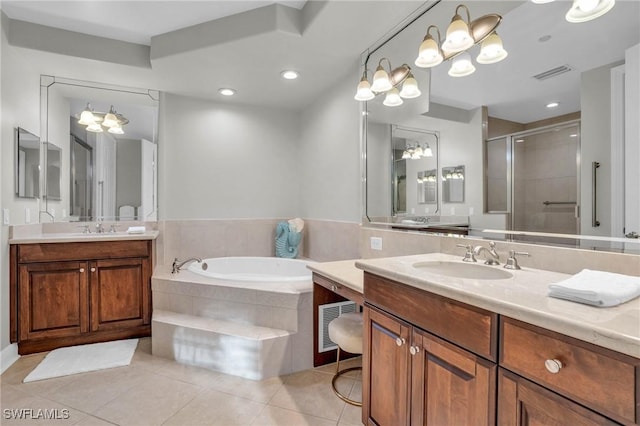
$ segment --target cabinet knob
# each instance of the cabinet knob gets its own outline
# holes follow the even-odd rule
[[[398,337],[397,339],[396,337],[396,342],[397,346],[401,346],[405,344],[406,340],[404,338]]]
[[[96,270],[96,268],[95,267],[91,267],[90,270],[91,272],[95,272]]]
[[[80,268],[79,271],[80,273],[84,273],[85,269],[84,268]]]
[[[562,365],[561,361],[560,361],[556,359],[547,359],[545,362],[545,367],[549,372],[553,374],[557,374],[561,369],[563,365]]]
[[[334,285],[332,285],[331,288],[331,290],[335,292],[337,289],[338,288]]]
[[[419,346],[411,346],[409,350],[411,354],[411,355],[415,355],[419,353],[420,351],[420,350]]]

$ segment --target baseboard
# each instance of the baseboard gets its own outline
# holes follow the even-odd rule
[[[0,374],[5,372],[9,367],[19,359],[18,350],[18,346],[14,343],[4,348],[0,353],[0,365],[1,369]]]

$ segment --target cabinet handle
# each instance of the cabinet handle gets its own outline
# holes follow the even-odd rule
[[[406,342],[407,341],[403,338],[399,337],[397,339],[396,337],[396,342],[397,346],[401,346],[405,344]]]
[[[420,349],[420,347],[418,346],[411,346],[409,350],[411,354],[411,355],[415,355],[419,353]]]
[[[545,362],[545,367],[549,372],[553,374],[557,374],[561,369],[563,366],[561,361],[557,359],[547,359]]]
[[[95,267],[91,267],[90,270],[91,272],[95,272],[96,270],[96,268]]]
[[[84,268],[80,268],[79,271],[80,273],[84,273],[85,269]]]
[[[334,293],[338,288],[336,285],[332,285],[331,288],[331,289]]]

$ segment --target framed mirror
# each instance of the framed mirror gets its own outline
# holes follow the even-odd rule
[[[61,148],[50,142],[44,142],[45,150],[46,177],[45,188],[46,199],[59,201],[61,196],[61,178],[62,156],[62,152]]]
[[[438,187],[437,182],[438,182],[437,175],[437,169],[432,169],[418,172],[417,180],[418,184],[418,204],[437,204]]]
[[[125,87],[47,76],[41,76],[41,93],[43,117],[43,132],[50,146],[58,148],[59,156],[58,166],[61,184],[57,187],[47,184],[44,207],[50,213],[55,212],[55,221],[132,220],[157,220],[157,159],[159,92],[147,89]],[[47,173],[54,177],[54,162],[47,160]],[[52,152],[52,159],[57,155]]]
[[[587,245],[596,247],[595,241],[605,241],[598,249],[627,250],[611,238],[624,238],[623,229],[630,229],[619,217],[640,218],[640,212],[629,213],[619,200],[625,198],[622,182],[638,180],[629,162],[616,146],[616,135],[624,134],[625,105],[620,99],[636,99],[626,104],[636,111],[626,111],[627,117],[637,117],[637,92],[629,91],[640,78],[636,64],[640,45],[640,1],[617,2],[611,11],[589,22],[571,23],[564,19],[571,2],[557,1],[549,3],[476,1],[466,3],[472,21],[486,15],[497,14],[503,17],[497,30],[508,56],[494,64],[479,63],[480,43],[467,49],[476,72],[457,77],[450,74],[453,61],[447,59],[432,68],[422,68],[414,63],[428,27],[434,24],[444,37],[457,5],[443,1],[426,2],[422,9],[399,25],[389,38],[370,48],[363,54],[360,78],[364,75],[372,84],[374,73],[380,65],[394,78],[398,69],[407,64],[422,95],[404,99],[401,105],[385,106],[383,93],[363,103],[363,152],[365,176],[365,215],[369,222],[387,222],[394,216],[384,218],[369,199],[381,180],[373,170],[387,173],[375,154],[370,165],[371,139],[379,138],[379,122],[385,122],[430,129],[440,134],[440,162],[449,165],[464,164],[463,198],[440,186],[442,202],[456,204],[439,209],[443,214],[468,215],[471,235],[510,238],[514,221],[515,185],[530,185],[525,175],[514,174],[506,160],[511,156],[523,166],[532,162],[550,170],[540,172],[567,181],[566,189],[573,183],[577,195],[553,193],[557,185],[540,186],[552,192],[541,196],[540,212],[534,220],[519,221],[518,233],[540,232],[553,235],[560,213],[566,222],[578,215],[579,224],[570,245],[583,246],[579,238],[593,237]],[[540,155],[545,144],[535,141],[517,142],[517,135],[541,134],[546,129],[554,137],[577,122],[577,131],[572,131],[559,143],[577,148],[576,154],[524,160],[517,156],[525,148]],[[635,132],[626,142],[632,145],[630,152],[637,152],[640,139]],[[553,239],[531,238],[526,241],[555,243]],[[592,168],[592,163],[601,164],[599,169]],[[592,34],[608,34],[605,39]],[[527,223],[535,224],[536,228],[527,228]],[[568,175],[568,170],[575,170],[575,175]],[[484,230],[495,230],[489,236]],[[558,146],[547,152],[557,152]]]
[[[15,195],[20,198],[38,198],[40,195],[40,140],[38,136],[22,128],[17,127],[14,132],[15,142],[15,174],[14,178],[15,182]]]
[[[441,177],[442,181],[443,203],[463,203],[465,200],[465,187],[464,183],[465,173],[465,168],[463,164],[458,166],[450,167],[443,167]]]

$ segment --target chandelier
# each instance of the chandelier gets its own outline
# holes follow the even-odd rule
[[[87,126],[86,130],[90,132],[99,133],[104,131],[103,126],[110,133],[119,135],[124,134],[123,126],[130,122],[129,120],[121,114],[117,113],[117,112],[112,104],[108,113],[94,111],[90,104],[88,102],[86,108],[79,114],[75,114],[79,124]]]

